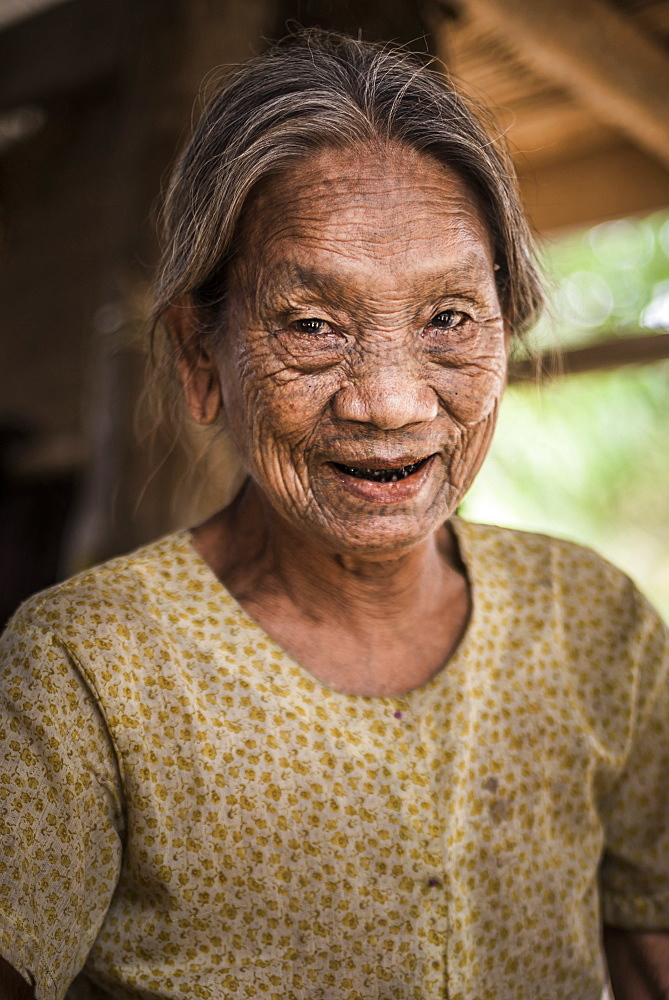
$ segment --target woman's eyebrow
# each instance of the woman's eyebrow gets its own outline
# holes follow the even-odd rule
[[[461,294],[473,298],[484,296],[490,291],[492,271],[489,263],[478,253],[468,253],[448,267],[442,267],[411,276],[409,280],[412,288],[419,292],[422,297],[438,297],[447,294]],[[283,291],[301,288],[317,292],[326,299],[335,295],[346,300],[347,296],[359,299],[359,291],[353,288],[350,281],[336,273],[321,270],[311,265],[292,262],[287,266],[281,283]]]

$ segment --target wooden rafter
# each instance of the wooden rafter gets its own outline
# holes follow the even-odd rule
[[[53,3],[15,23],[4,26],[0,20],[0,110],[10,110],[23,105],[40,104],[57,96],[82,88],[117,70],[132,0],[69,0],[69,3]]]
[[[669,359],[669,332],[653,334],[640,333],[623,337],[610,337],[597,343],[585,347],[569,349],[557,354],[547,354],[536,359],[511,362],[508,383],[530,382],[562,375],[579,374],[595,371],[609,370],[632,364],[646,364]]]
[[[602,0],[465,0],[465,10],[499,35],[540,73],[563,86],[580,102],[625,133],[637,144],[669,166],[669,53],[639,29],[633,21]]]
[[[59,5],[64,0],[3,0],[0,3],[0,29],[5,28],[12,24],[31,18],[45,10],[51,7]]]
[[[525,208],[536,230],[543,235],[567,228],[593,225],[608,219],[653,212],[669,204],[669,171],[642,150],[623,139],[619,144],[578,153],[570,158],[537,163],[534,156],[516,156],[516,164]]]

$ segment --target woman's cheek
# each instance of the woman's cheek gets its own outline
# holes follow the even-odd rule
[[[496,411],[504,389],[505,381],[505,367],[501,365],[493,368],[469,366],[452,370],[444,377],[440,379],[436,388],[445,409],[459,424],[474,425],[485,419]]]
[[[284,366],[278,363],[264,338],[248,336],[239,343],[231,357],[223,359],[221,366],[221,379],[224,390],[224,402],[229,409],[228,416],[238,427],[243,426],[248,434],[254,435],[258,429],[258,423],[269,408],[276,407],[276,398],[280,404],[282,383],[289,384],[289,373]]]
[[[265,418],[286,436],[300,440],[310,435],[317,427],[339,386],[339,380],[331,373],[301,373],[293,371],[289,376],[283,375],[278,379],[268,378],[264,384],[259,402]]]
[[[255,382],[246,395],[246,406],[249,417],[248,430],[248,449],[254,467],[264,471],[264,476],[277,481],[273,484],[281,493],[296,477],[302,484],[311,451],[318,438],[318,428],[324,408],[323,401],[327,395],[318,381],[293,374],[292,378],[275,380],[270,376]]]
[[[493,407],[487,415],[463,428],[459,428],[460,432],[457,447],[447,455],[448,476],[451,488],[452,503],[457,506],[467,493],[487,454],[492,440],[497,418],[497,405]]]

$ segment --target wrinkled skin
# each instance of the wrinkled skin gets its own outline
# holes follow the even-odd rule
[[[230,303],[219,346],[211,352],[187,348],[195,323],[187,304],[176,306],[169,322],[186,353],[181,372],[191,413],[202,423],[214,422],[222,403],[251,478],[235,503],[193,531],[194,545],[235,596],[267,631],[319,679],[340,690],[370,696],[403,694],[441,670],[460,639],[470,611],[469,587],[446,521],[467,489],[488,449],[505,378],[507,340],[496,294],[490,243],[474,197],[455,173],[418,155],[396,150],[366,150],[321,154],[268,183],[246,213],[239,258],[230,276]],[[669,994],[669,934],[603,929],[616,1000],[656,1000]],[[420,489],[405,503],[353,496],[328,465],[331,460],[368,465],[374,457],[401,461],[435,452],[436,456]],[[463,315],[451,330],[433,319],[448,309]],[[313,317],[323,323],[298,323]]]
[[[415,687],[444,665],[463,631],[470,610],[467,583],[447,521],[466,492],[489,447],[505,379],[508,340],[496,290],[491,242],[475,196],[454,171],[414,151],[389,146],[318,152],[265,182],[245,210],[237,257],[229,272],[227,307],[220,334],[209,350],[187,349],[181,372],[191,413],[203,423],[215,421],[221,404],[250,481],[235,503],[194,532],[194,544],[230,590],[270,634],[327,684],[358,694],[398,693]],[[405,484],[359,486],[331,463],[365,468],[406,466],[431,455],[404,496]],[[173,336],[188,349],[191,326],[188,307],[182,304],[172,315]]]
[[[251,474],[275,509],[329,546],[354,553],[396,552],[433,532],[459,504],[488,450],[505,377],[506,344],[495,284],[489,239],[472,196],[453,173],[414,154],[397,152],[390,165],[385,157],[330,153],[302,166],[259,193],[247,218],[241,254],[231,276],[231,299],[220,356],[224,409]],[[380,504],[344,492],[330,462],[367,465],[378,458],[397,466],[437,453],[425,487],[405,504]],[[452,329],[438,327],[433,317],[452,310],[440,323],[457,323]],[[312,317],[320,320],[309,333],[299,321]]]

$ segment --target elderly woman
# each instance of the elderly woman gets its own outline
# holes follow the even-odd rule
[[[595,1000],[603,990],[602,923],[616,998],[658,998],[669,986],[669,883],[667,639],[657,617],[624,576],[589,551],[549,538],[465,523],[454,514],[488,450],[504,385],[509,344],[535,317],[541,297],[509,166],[451,83],[401,52],[331,35],[299,35],[237,70],[209,107],[177,167],[168,197],[165,263],[155,311],[169,333],[189,412],[198,423],[226,425],[247,477],[234,502],[191,531],[181,531],[37,596],[20,609],[4,639],[0,939],[6,983],[2,997],[201,998]]]

